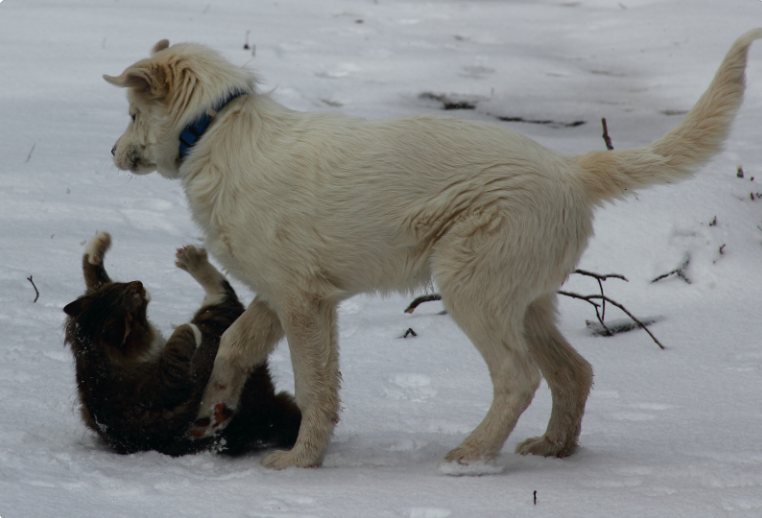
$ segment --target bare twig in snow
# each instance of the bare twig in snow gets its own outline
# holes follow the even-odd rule
[[[646,325],[638,319],[624,307],[624,306],[604,295],[592,295],[584,296],[571,292],[559,291],[558,294],[585,301],[596,307],[596,313],[602,326],[608,330],[598,312],[600,305],[592,301],[597,299],[608,302],[621,310],[636,323],[640,327],[648,333],[653,340],[661,349],[665,349],[665,348],[648,329]]]
[[[32,285],[35,291],[36,295],[34,300],[33,303],[36,303],[39,298],[40,294],[33,280],[33,278],[31,274],[27,279]]]
[[[27,163],[29,162],[36,147],[36,142],[35,142],[32,147],[29,153],[25,162]]]
[[[690,262],[690,255],[687,255],[685,260],[681,266],[676,269],[661,275],[652,280],[651,283],[657,282],[673,275],[674,275],[682,279],[688,284],[692,284],[691,280],[687,276],[685,273],[685,269],[686,269]]]
[[[413,313],[416,308],[421,304],[427,302],[441,300],[441,295],[437,294],[429,294],[431,295],[426,295],[418,297],[411,302],[411,304],[405,309],[404,313]]]
[[[602,295],[604,295],[603,286],[602,282],[610,278],[618,278],[627,282],[629,282],[623,275],[617,274],[610,274],[602,275],[579,269],[575,269],[574,273],[595,278],[597,281]],[[601,305],[601,313],[598,318],[602,326],[611,334],[614,334],[604,325],[605,315],[605,305],[606,299],[604,298]],[[598,309],[596,305],[596,313],[598,313]]]
[[[603,135],[602,136],[606,145],[608,151],[609,150],[613,150],[614,148],[611,140],[609,136],[607,127],[607,123],[605,118],[602,118]]]
[[[629,282],[623,275],[619,274],[598,274],[579,269],[575,269],[573,273],[591,277],[595,278],[599,280],[604,281],[610,278],[617,278]]]

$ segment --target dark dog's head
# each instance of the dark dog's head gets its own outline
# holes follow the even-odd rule
[[[97,356],[105,356],[113,360],[123,360],[138,359],[150,350],[156,334],[147,318],[147,307],[150,299],[141,282],[135,281],[128,283],[107,283],[65,306],[64,310],[68,317],[66,325],[66,342],[71,346],[76,359],[91,353]]]
[[[150,58],[137,62],[129,67],[118,77],[103,75],[107,82],[128,89],[129,113],[131,120],[125,132],[117,141],[112,151],[115,164],[119,169],[128,170],[136,174],[147,174],[156,170],[166,178],[177,178],[179,174],[179,136],[185,127],[232,91],[254,93],[255,81],[251,73],[228,62],[216,52],[202,45],[190,44],[177,44],[170,47],[168,40],[161,40],[153,47]]]

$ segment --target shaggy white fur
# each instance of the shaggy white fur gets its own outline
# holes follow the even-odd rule
[[[182,182],[195,220],[207,235],[207,248],[231,274],[250,286],[258,294],[244,315],[225,333],[199,415],[211,423],[202,431],[213,434],[235,407],[248,371],[262,361],[284,334],[288,339],[296,381],[296,398],[303,415],[298,441],[291,451],[271,453],[262,463],[275,468],[320,465],[339,415],[339,376],[336,310],[338,302],[361,292],[412,291],[433,279],[440,289],[446,309],[485,358],[494,385],[493,403],[483,421],[445,460],[470,465],[496,456],[533,395],[543,374],[553,395],[553,407],[546,434],[520,443],[518,453],[565,457],[576,450],[585,403],[592,381],[592,368],[557,331],[555,292],[576,265],[593,231],[591,222],[595,206],[647,186],[684,179],[719,151],[742,99],[747,52],[752,40],[762,38],[762,28],[745,34],[733,44],[706,93],[678,126],[648,147],[568,156],[553,152],[523,136],[495,125],[446,117],[421,116],[369,121],[336,114],[294,112],[256,91],[254,76],[201,45],[157,43],[150,58],[129,67],[118,77],[103,76],[112,84],[127,87],[132,121],[114,149],[116,166],[141,175],[153,171]],[[178,159],[178,137],[185,126],[236,89],[249,93],[228,103],[184,161]]]

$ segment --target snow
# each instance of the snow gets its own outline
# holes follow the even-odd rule
[[[734,38],[761,22],[762,3],[751,0],[406,1],[400,0],[247,1],[113,0],[7,0],[0,7],[0,157],[0,517],[77,516],[412,517],[509,516],[759,517],[762,513],[762,361],[759,291],[762,286],[762,200],[752,195],[762,192],[762,50],[760,41],[751,49],[747,96],[726,149],[691,181],[652,189],[598,211],[595,237],[579,266],[589,271],[624,274],[630,281],[607,280],[605,292],[641,318],[658,318],[651,331],[668,347],[662,352],[642,330],[606,338],[594,336],[584,327],[594,310],[581,301],[562,298],[562,330],[594,367],[596,376],[583,425],[580,452],[567,459],[526,458],[511,453],[520,440],[543,433],[550,411],[550,395],[544,383],[496,461],[463,474],[440,462],[478,424],[490,404],[491,388],[482,359],[435,301],[406,316],[407,298],[363,296],[346,301],[339,310],[344,412],[322,469],[270,471],[260,467],[261,453],[234,460],[206,454],[174,459],[153,452],[120,457],[105,450],[79,420],[71,354],[62,345],[63,306],[83,292],[80,260],[85,242],[99,229],[111,232],[115,241],[106,265],[115,279],[143,281],[152,293],[151,318],[165,332],[188,319],[202,299],[202,290],[172,263],[175,247],[201,242],[178,183],[152,175],[138,178],[114,169],[109,150],[128,122],[125,94],[100,79],[144,57],[157,40],[196,41],[213,46],[234,62],[255,68],[282,103],[299,111],[337,110],[371,119],[439,110],[439,103],[418,97],[425,92],[471,101],[477,109],[451,112],[470,119],[495,120],[495,116],[587,123],[576,127],[505,123],[551,148],[572,154],[603,147],[599,120],[606,117],[615,148],[647,144],[674,125],[704,90]],[[287,346],[282,343],[270,360],[279,388],[294,389]],[[598,291],[596,281],[574,275],[564,289],[590,295]],[[689,255],[688,284],[674,276],[654,284],[650,280],[679,266]],[[409,327],[419,336],[400,338]],[[609,306],[612,320],[624,316]],[[253,295],[236,284],[245,300]]]

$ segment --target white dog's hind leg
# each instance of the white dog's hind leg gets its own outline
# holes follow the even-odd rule
[[[544,436],[528,439],[517,446],[516,452],[524,455],[529,454],[563,457],[571,455],[577,448],[585,404],[592,384],[593,374],[591,365],[571,347],[556,327],[556,294],[538,299],[532,303],[527,311],[525,319],[525,329],[531,357],[540,369],[550,388],[553,400],[551,417]]]
[[[538,369],[530,357],[523,333],[523,320],[527,302],[527,287],[521,284],[527,279],[510,271],[505,242],[506,236],[500,228],[485,229],[476,225],[462,225],[460,229],[454,229],[439,242],[434,258],[433,271],[446,308],[454,320],[467,335],[479,351],[487,364],[493,385],[493,402],[486,416],[476,429],[456,448],[447,454],[446,461],[467,464],[496,457],[520,416],[530,403],[541,379]]]
[[[197,420],[189,435],[199,438],[210,435],[225,425],[236,409],[241,391],[252,369],[266,360],[267,355],[283,336],[283,330],[279,319],[275,312],[262,300],[255,298],[243,314],[223,333],[211,376],[205,390]]]
[[[487,331],[496,322],[485,319],[480,322],[472,314],[463,318],[452,310],[454,304],[446,304],[447,308],[478,349],[487,363],[493,386],[493,401],[488,413],[479,425],[459,446],[448,453],[446,457],[446,461],[467,464],[481,460],[489,460],[497,456],[520,416],[531,402],[540,380],[539,372],[524,349],[520,319],[506,319],[502,324],[515,326],[514,331],[508,333],[492,334]],[[475,311],[481,310],[477,306]]]
[[[321,465],[335,426],[338,421],[340,373],[338,367],[338,350],[336,305],[329,301],[313,299],[301,295],[289,301],[282,309],[282,320],[289,346],[295,378],[295,391],[296,401],[302,413],[302,420],[297,440],[292,450],[274,452],[263,459],[262,464],[269,468],[284,469],[292,466],[303,467],[316,467]]]

